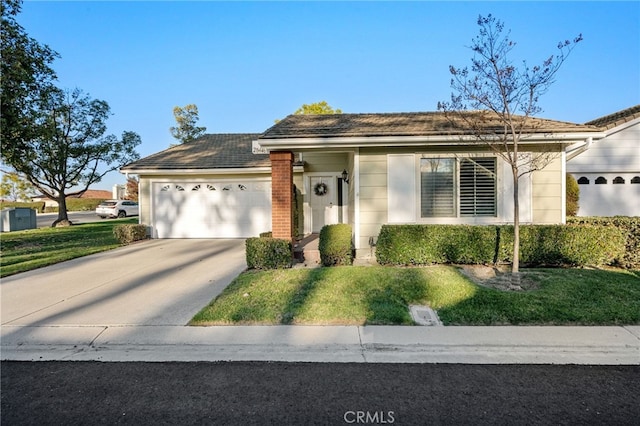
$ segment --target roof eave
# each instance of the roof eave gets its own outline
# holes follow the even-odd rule
[[[266,166],[262,166],[258,167],[225,168],[175,168],[121,168],[119,173],[124,173],[144,175],[155,175],[178,174],[184,175],[207,174],[229,174],[252,173],[270,173],[272,167]]]
[[[234,168],[198,169],[197,168],[183,169],[171,169],[167,168],[163,169],[137,168],[122,168],[118,171],[123,174],[131,174],[157,176],[162,175],[219,175],[242,174],[271,174],[271,166],[250,167]],[[302,166],[294,166],[294,172],[300,172],[304,171]]]
[[[321,137],[299,138],[262,138],[253,142],[259,144],[260,152],[268,152],[272,150],[293,149],[311,149],[374,147],[401,146],[422,146],[426,145],[437,146],[443,145],[450,146],[473,146],[485,142],[472,135],[436,135],[434,136],[367,136],[345,137]],[[603,132],[568,132],[566,133],[543,133],[527,135],[523,135],[520,140],[520,144],[537,144],[541,143],[554,144],[564,144],[584,140],[588,138],[599,139],[607,135]]]
[[[612,126],[607,128],[605,132],[606,136],[610,136],[611,135],[619,132],[628,128],[636,125],[640,123],[640,117],[638,117],[631,120],[618,123]]]

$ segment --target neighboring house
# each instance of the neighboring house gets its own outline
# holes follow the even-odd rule
[[[103,190],[93,190],[89,189],[80,195],[70,196],[66,199],[78,198],[85,199],[111,199],[113,195],[111,191]],[[58,202],[51,199],[41,194],[32,197],[32,202],[44,202],[46,207],[58,207]]]
[[[326,224],[347,223],[353,226],[355,248],[359,256],[368,254],[384,223],[433,223],[478,224],[508,223],[513,220],[512,178],[509,166],[460,127],[453,126],[442,113],[416,113],[309,115],[290,115],[262,134],[235,134],[207,135],[193,142],[177,146],[127,165],[120,172],[140,175],[140,222],[148,225],[152,236],[158,238],[212,238],[257,236],[261,232],[272,230],[275,238],[293,239],[293,209],[299,208],[301,235],[318,232]],[[605,136],[598,127],[535,118],[529,133],[520,145],[522,152],[548,151],[558,154],[545,169],[522,178],[520,182],[520,209],[522,223],[565,223],[565,150],[589,138],[598,139]],[[487,122],[487,132],[500,131],[494,122]]]
[[[602,128],[606,136],[598,141],[591,141],[567,155],[567,171],[575,177],[579,184],[580,194],[578,216],[640,216],[640,104],[586,123]]]

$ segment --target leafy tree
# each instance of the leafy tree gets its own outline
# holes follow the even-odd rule
[[[56,76],[50,65],[59,55],[47,46],[29,37],[23,28],[14,19],[21,9],[21,0],[1,0],[0,7],[1,16],[0,33],[1,38],[0,49],[0,115],[1,149],[2,157],[8,165],[15,159],[20,159],[26,152],[29,141],[38,135],[42,129],[37,122],[38,109],[41,99],[54,89],[53,82]]]
[[[126,196],[125,198],[129,200],[136,201],[136,203],[139,199],[139,180],[136,178],[132,177],[127,179],[126,189],[125,194],[126,192]]]
[[[43,101],[37,123],[43,130],[39,136],[25,142],[23,157],[13,159],[11,164],[16,171],[26,176],[29,182],[41,191],[47,197],[58,202],[58,217],[52,225],[69,224],[66,206],[66,197],[84,193],[91,185],[100,181],[103,176],[127,163],[140,158],[134,148],[142,142],[136,133],[125,131],[120,139],[113,135],[106,135],[106,121],[111,111],[106,101],[92,99],[77,88],[72,91],[55,90]]]
[[[177,125],[174,127],[170,127],[170,131],[173,137],[177,139],[181,143],[187,143],[192,141],[203,135],[206,131],[206,127],[199,127],[195,125],[199,119],[197,106],[194,104],[189,104],[184,107],[175,106],[173,110],[174,115]]]
[[[0,184],[0,197],[12,201],[27,201],[35,195],[34,187],[25,179],[17,173],[13,172],[6,172],[8,173],[3,173],[2,180]]]
[[[304,104],[293,113],[294,115],[309,114],[341,114],[342,110],[333,108],[325,101],[315,102],[317,103],[308,104]],[[277,119],[276,118],[275,123],[277,123],[281,120]]]
[[[519,142],[534,127],[536,122],[533,118],[542,111],[538,104],[539,97],[547,92],[554,81],[557,72],[577,43],[582,40],[581,34],[571,41],[567,40],[558,44],[558,53],[550,56],[539,65],[529,67],[525,61],[521,67],[517,67],[509,56],[516,44],[509,37],[510,31],[504,32],[504,24],[490,14],[486,17],[479,16],[477,23],[480,27],[479,35],[474,38],[470,47],[473,52],[470,69],[450,66],[452,95],[450,102],[438,102],[438,109],[446,112],[451,121],[464,124],[473,134],[477,141],[487,146],[510,165],[513,180],[514,218],[514,236],[512,273],[517,276],[519,269],[519,210],[518,187],[519,178],[527,174],[543,168],[556,158],[556,154],[547,152],[535,153],[520,153]],[[487,121],[497,121],[497,132],[486,132]]]
[[[338,109],[334,109],[325,101],[315,102],[317,103],[308,104],[304,104],[293,113],[295,114],[341,114],[342,110]]]
[[[571,174],[567,173],[566,176],[566,216],[576,216],[578,212],[579,208],[579,195],[580,189],[578,184],[575,178]]]

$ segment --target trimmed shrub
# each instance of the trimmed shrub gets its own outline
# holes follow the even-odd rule
[[[262,238],[272,238],[272,232],[270,231],[266,232],[264,232],[259,234],[259,237]]]
[[[290,268],[292,264],[293,255],[291,242],[286,240],[264,237],[262,238],[250,238],[246,240],[246,262],[249,269],[275,269]]]
[[[35,210],[40,213],[44,213],[45,209],[45,202],[2,202],[0,205],[0,209],[9,208],[30,208]]]
[[[494,262],[496,247],[496,228],[489,226],[452,225],[383,225],[377,242],[376,255],[378,263],[389,265],[424,265],[440,263],[455,263],[486,264]]]
[[[327,225],[322,228],[319,235],[319,249],[322,266],[352,265],[353,261],[352,227],[347,224],[336,224],[334,225]]]
[[[557,266],[561,265],[582,266],[590,265],[594,266],[612,264],[624,253],[624,235],[618,229],[611,227],[584,225],[527,225],[520,227],[520,263],[527,265],[550,265]],[[513,258],[513,226],[500,226],[498,236],[498,242],[499,250],[497,260],[511,262]]]
[[[425,265],[438,263],[485,264],[511,262],[513,254],[513,226],[426,225],[384,225],[378,238],[376,254],[378,263],[385,265]],[[624,253],[624,234],[614,227],[595,226],[547,225],[527,225],[520,227],[520,260],[522,264],[533,265],[571,265],[575,266],[611,264]]]
[[[623,234],[626,240],[625,245],[625,251],[623,255],[615,259],[615,264],[625,268],[632,269],[640,268],[640,217],[614,216],[616,217],[582,217],[568,218],[567,221],[569,224],[580,225],[595,225],[618,228]]]
[[[137,224],[122,224],[114,226],[113,233],[116,239],[122,244],[129,244],[135,241],[143,240],[147,238],[147,228],[145,225]]]
[[[579,198],[580,188],[575,178],[571,174],[567,173],[566,176],[566,216],[576,216],[578,212],[579,208]]]

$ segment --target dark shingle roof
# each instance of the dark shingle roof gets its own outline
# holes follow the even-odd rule
[[[442,112],[418,112],[414,113],[381,113],[359,114],[299,115],[290,115],[269,129],[262,135],[261,139],[332,137],[414,136],[452,135],[469,134],[469,127],[461,120],[452,121]],[[529,118],[527,127],[531,133],[539,133],[596,132],[600,130],[596,126],[579,124],[536,118]],[[501,132],[503,127],[494,115],[483,113],[478,111],[466,113],[471,118],[480,114],[484,114],[482,126],[488,133]]]
[[[592,125],[605,128],[607,130],[632,120],[633,119],[640,117],[640,104],[608,115],[607,115],[585,123],[585,124]]]
[[[142,169],[153,170],[198,169],[215,169],[261,167],[270,167],[269,154],[252,154],[252,141],[257,139],[261,135],[256,133],[249,134],[207,134],[192,142],[179,145],[141,159],[122,167],[122,171],[138,170]]]

